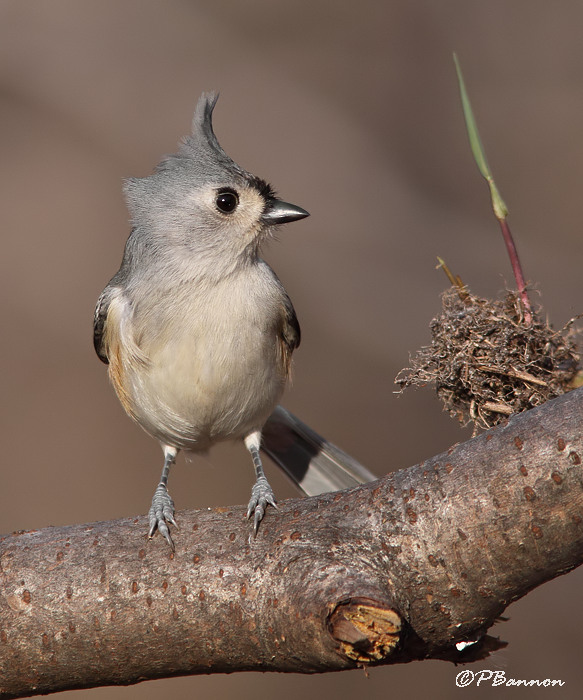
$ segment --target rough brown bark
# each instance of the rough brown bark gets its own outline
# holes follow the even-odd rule
[[[184,674],[254,670],[318,672],[350,668],[363,663],[394,663],[424,657],[465,659],[464,654],[486,653],[483,638],[460,655],[454,644],[483,635],[508,604],[541,583],[577,566],[583,559],[583,391],[577,389],[426,462],[349,491],[281,503],[278,511],[269,510],[254,541],[242,507],[180,512],[175,555],[161,538],[146,542],[146,517],[8,535],[0,540],[0,695],[11,697]]]

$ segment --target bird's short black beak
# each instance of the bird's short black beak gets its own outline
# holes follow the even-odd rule
[[[300,207],[280,200],[275,198],[268,198],[262,218],[262,221],[268,225],[276,225],[291,222],[302,219],[309,216],[309,212]]]

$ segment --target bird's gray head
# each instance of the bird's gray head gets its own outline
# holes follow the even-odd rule
[[[220,258],[225,262],[256,255],[260,242],[273,226],[309,216],[305,210],[277,199],[269,184],[244,170],[229,158],[219,144],[212,127],[212,113],[218,98],[217,93],[203,93],[198,102],[192,124],[192,134],[183,140],[177,153],[164,157],[151,176],[143,178],[129,178],[125,184],[125,192],[136,235],[144,239],[160,253],[175,251],[183,256],[188,251],[197,256]]]

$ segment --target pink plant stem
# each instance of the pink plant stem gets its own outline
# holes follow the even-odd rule
[[[502,232],[509,256],[512,268],[515,278],[519,295],[524,309],[524,321],[527,326],[532,323],[532,310],[526,288],[526,285],[521,265],[514,241],[508,225],[506,219],[498,219]]]

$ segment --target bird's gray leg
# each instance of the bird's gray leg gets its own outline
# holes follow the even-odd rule
[[[261,435],[261,431],[254,431],[245,437],[244,442],[252,457],[256,475],[256,481],[252,489],[251,498],[248,505],[247,518],[250,518],[254,512],[254,536],[256,536],[260,522],[263,518],[267,506],[270,505],[277,508],[273,491],[266,478],[263,469],[259,449],[260,449]]]
[[[174,517],[174,503],[167,490],[167,485],[170,468],[174,463],[179,449],[165,445],[161,445],[164,452],[164,464],[160,480],[153,497],[151,506],[149,512],[149,523],[150,527],[148,537],[151,539],[157,530],[162,534],[174,552],[174,544],[169,532],[168,523],[178,527]]]

